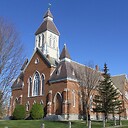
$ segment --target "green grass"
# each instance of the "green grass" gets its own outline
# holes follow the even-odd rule
[[[59,122],[46,121],[40,120],[10,120],[8,121],[0,121],[0,128],[7,128],[5,127],[12,128],[40,128],[42,123],[46,124],[45,125],[45,128],[68,128],[68,123],[67,121]],[[72,128],[87,128],[85,122],[86,121],[72,121]],[[102,122],[98,121],[92,121],[92,128],[102,128]],[[122,123],[124,126],[118,128],[128,128],[128,122],[128,121],[122,121]],[[110,121],[105,125],[108,127],[113,125],[113,123],[114,122]],[[126,124],[127,126],[125,126]]]

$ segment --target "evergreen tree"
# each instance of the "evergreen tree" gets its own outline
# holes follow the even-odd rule
[[[114,114],[115,112],[119,112],[118,111],[121,107],[122,103],[120,99],[119,101],[119,92],[117,88],[113,85],[110,75],[108,72],[107,64],[104,64],[104,67],[103,80],[101,80],[98,88],[98,95],[95,95],[94,100],[93,99],[95,107],[94,110],[95,112],[99,112],[104,113],[104,117],[106,121],[109,113]]]
[[[13,115],[13,119],[18,120],[20,120],[25,119],[26,115],[26,113],[25,106],[21,105],[17,105],[14,110]]]
[[[33,119],[39,119],[43,118],[44,114],[43,108],[41,104],[36,103],[34,104],[33,105],[31,109],[30,114],[30,115],[32,118]]]

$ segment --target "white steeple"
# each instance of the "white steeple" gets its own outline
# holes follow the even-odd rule
[[[53,21],[53,16],[50,11],[50,9],[48,9],[44,16],[44,20],[40,27],[37,30],[35,34],[35,48],[36,48],[40,49],[43,53],[45,55],[49,55],[51,57],[56,59],[57,61],[59,58],[59,34],[60,36],[59,32],[56,27]]]

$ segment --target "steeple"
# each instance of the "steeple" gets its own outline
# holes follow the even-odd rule
[[[49,8],[48,7],[48,11],[45,13],[44,18],[51,17],[53,20],[53,16]]]
[[[43,22],[42,23],[35,33],[35,49],[37,48],[41,51],[42,51],[44,55],[48,55],[53,58],[57,60],[59,60],[59,36],[60,34],[58,30],[53,21],[53,16],[50,10],[51,9],[48,9],[43,18],[44,18]]]
[[[45,31],[48,30],[58,35],[60,35],[60,34],[58,30],[53,21],[53,16],[50,10],[51,9],[48,9],[44,16],[44,20],[40,27],[39,27],[35,33],[35,35],[41,34],[40,33]]]
[[[60,55],[60,60],[67,59],[71,59],[70,56],[70,55],[67,49],[66,44],[64,44],[64,47]]]

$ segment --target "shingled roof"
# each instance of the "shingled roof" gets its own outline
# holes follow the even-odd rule
[[[86,66],[78,63],[74,61],[70,60],[70,61],[65,60],[60,62],[55,70],[51,76],[49,80],[50,83],[52,83],[60,81],[69,80],[74,81],[81,82],[82,85],[85,81],[85,79],[86,73],[84,73],[90,71],[95,71],[93,72],[95,75],[95,72],[98,76],[99,71],[96,70]],[[100,74],[99,77],[100,79]]]
[[[36,50],[41,56],[49,66],[55,66],[55,68],[58,64],[58,63],[56,59],[49,56],[50,55],[44,55],[37,47]]]
[[[13,84],[11,88],[12,90],[16,90],[24,88],[23,87],[23,83],[24,75],[22,71],[20,74]]]
[[[48,7],[48,11],[45,13],[44,18],[48,17],[48,16],[52,18],[53,18],[53,16],[49,8]]]
[[[113,77],[111,77],[112,81],[117,88],[124,94],[124,87],[126,80],[126,75],[122,74],[124,75],[111,76]]]
[[[63,50],[62,51],[59,59],[61,60],[65,58],[71,59],[70,56],[70,55],[67,49],[66,45],[65,43]]]
[[[48,19],[44,20],[40,27],[39,27],[35,33],[35,35],[37,35],[47,30],[48,30],[58,35],[60,35],[60,34],[53,21]],[[51,10],[48,10],[45,15],[44,18],[48,17],[48,16],[52,18],[53,17],[50,11]]]
[[[86,75],[85,72],[89,72],[96,74],[94,73],[98,74],[100,72],[94,69],[78,63],[74,61],[71,60],[69,53],[65,44],[64,47],[61,53],[60,58],[60,62],[51,76],[49,80],[50,83],[55,82],[66,80],[80,81],[80,82],[84,83],[85,79],[84,75]],[[90,72],[93,71],[95,72]]]

